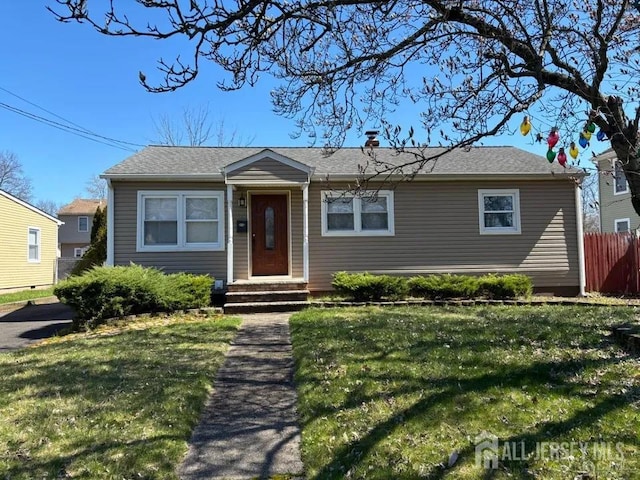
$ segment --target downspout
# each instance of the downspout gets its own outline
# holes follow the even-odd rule
[[[108,188],[107,205],[107,249],[106,266],[113,266],[114,264],[114,201],[114,190],[111,181],[108,177],[106,180]]]
[[[579,274],[579,295],[584,297],[586,294],[586,275],[585,266],[584,243],[583,221],[582,202],[580,185],[576,184],[575,189],[575,199],[577,223],[577,242],[578,252]]]
[[[302,193],[303,195],[303,278],[305,283],[309,283],[309,252],[308,211],[308,197],[309,181],[303,185]]]
[[[234,235],[233,220],[233,185],[227,183],[227,213],[228,223],[227,246],[227,285],[233,284],[234,278],[233,263],[234,259],[233,251],[234,245],[234,240],[233,233]],[[225,174],[225,184],[227,181],[226,172]]]

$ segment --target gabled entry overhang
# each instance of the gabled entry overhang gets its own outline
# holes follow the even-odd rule
[[[275,185],[299,185],[308,184],[314,172],[314,168],[268,149],[265,149],[256,154],[223,167],[221,171],[227,185],[235,185],[270,186]]]
[[[234,233],[233,206],[233,191],[236,186],[265,187],[296,187],[302,189],[303,201],[303,238],[292,239],[292,241],[302,241],[303,259],[303,278],[306,283],[309,279],[309,270],[308,195],[309,184],[313,175],[315,168],[297,161],[268,149],[265,149],[256,154],[225,166],[221,170],[227,189],[227,216],[228,224],[227,247],[227,283],[232,284],[235,280],[233,267],[234,263]]]

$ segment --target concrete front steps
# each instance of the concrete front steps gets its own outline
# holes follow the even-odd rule
[[[286,280],[270,281],[266,280],[252,281],[238,281],[228,285],[228,290],[226,294],[225,303],[223,308],[225,313],[234,314],[298,311],[309,306],[307,283],[301,280]]]

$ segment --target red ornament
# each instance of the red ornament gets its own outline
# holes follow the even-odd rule
[[[560,165],[564,167],[566,167],[567,157],[564,151],[564,148],[560,148],[557,156],[557,160]]]
[[[555,128],[553,129],[552,129],[547,139],[548,144],[549,148],[553,148],[558,142],[560,137],[558,132]]]

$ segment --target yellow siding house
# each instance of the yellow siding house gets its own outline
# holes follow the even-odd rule
[[[0,189],[0,293],[29,288],[37,288],[50,286],[56,282],[56,265],[58,254],[58,228],[62,222],[31,205]]]

